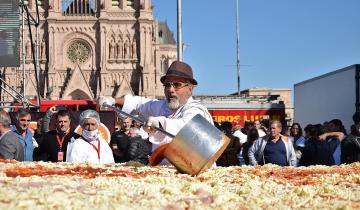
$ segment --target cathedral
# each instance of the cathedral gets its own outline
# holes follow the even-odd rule
[[[38,40],[35,51],[38,58],[39,90],[41,98],[53,100],[64,99],[79,99],[92,100],[99,96],[121,96],[128,93],[150,97],[157,97],[163,95],[163,87],[159,79],[166,71],[171,62],[176,60],[176,43],[172,33],[165,22],[159,22],[154,18],[151,0],[37,0],[39,4],[40,24],[38,28]],[[24,40],[20,37],[20,67],[11,67],[1,68],[1,78],[14,89],[20,93],[26,93],[26,98],[33,99],[37,97],[37,85],[29,31],[25,24],[24,31]],[[27,0],[30,15],[36,16],[36,9],[35,0]],[[9,101],[13,98],[8,92],[1,89],[0,96],[2,101]],[[32,34],[35,41],[35,26],[32,26]]]

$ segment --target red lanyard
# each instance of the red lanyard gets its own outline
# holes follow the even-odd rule
[[[181,112],[184,107],[183,105],[182,107],[176,110],[169,118],[175,118],[176,115]]]
[[[98,147],[96,148],[97,147],[84,139],[83,140],[92,146],[96,151],[98,155],[98,159],[100,160],[100,140],[98,140]]]
[[[61,141],[58,135],[56,133],[56,137],[60,147],[60,152],[62,150],[62,146],[65,138],[68,133],[65,133],[63,137],[62,136]]]

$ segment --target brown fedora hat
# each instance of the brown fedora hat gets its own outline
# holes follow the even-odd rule
[[[190,81],[193,85],[197,85],[197,81],[193,78],[193,74],[192,69],[189,65],[183,62],[179,61],[174,61],[167,70],[166,75],[162,76],[160,80],[163,83],[166,78],[171,76],[183,78]]]

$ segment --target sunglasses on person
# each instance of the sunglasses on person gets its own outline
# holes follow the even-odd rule
[[[170,86],[175,87],[173,88],[177,90],[190,85],[189,83],[177,82],[165,82],[163,85],[164,87],[168,89],[172,87]]]

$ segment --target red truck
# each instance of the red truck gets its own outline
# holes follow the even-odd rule
[[[234,96],[196,96],[195,99],[200,100],[203,105],[207,107],[214,120],[219,123],[226,121],[230,122],[234,125],[239,125],[244,126],[244,123],[247,121],[264,120],[262,119],[271,120],[278,120],[285,124],[285,105],[282,103],[278,103],[273,101],[269,101],[265,99],[257,98],[246,98]]]
[[[55,106],[60,106],[65,107],[70,111],[80,111],[88,109],[96,109],[96,101],[88,100],[41,100],[40,104],[39,112],[46,112],[50,107]],[[12,110],[15,112],[19,109],[17,108],[22,106],[22,103],[18,103],[16,102],[12,104],[14,107]],[[37,103],[36,100],[29,100],[30,103],[35,104]],[[31,111],[33,109],[38,109],[35,107],[30,107]]]

